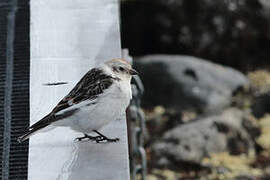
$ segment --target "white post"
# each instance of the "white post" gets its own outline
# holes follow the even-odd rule
[[[118,4],[118,0],[31,0],[31,57],[30,80],[30,120],[31,124],[37,121],[50,112],[55,105],[69,92],[83,75],[90,69],[100,63],[113,58],[121,57]],[[57,128],[48,132],[37,134],[30,139],[29,152],[29,162],[28,179],[35,180],[50,180],[54,179],[65,180],[129,180],[129,170],[127,136],[125,116],[124,113],[120,120],[112,123],[100,131],[111,137],[119,137],[121,142],[113,143],[102,143],[98,144],[91,142],[74,142],[75,138],[82,135],[67,128]],[[44,86],[45,83],[62,82],[68,82],[68,84],[57,86]]]

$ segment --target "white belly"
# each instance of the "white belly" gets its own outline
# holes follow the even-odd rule
[[[110,122],[119,119],[120,115],[124,114],[126,109],[129,104],[131,96],[131,92],[130,85],[126,89],[122,89],[116,85],[112,85],[104,94],[99,97],[94,105],[86,106],[87,102],[81,103],[77,105],[80,105],[80,110],[71,117],[61,120],[55,123],[56,126],[68,126],[73,130],[85,133],[89,133],[93,131],[93,130],[97,130],[101,128]]]

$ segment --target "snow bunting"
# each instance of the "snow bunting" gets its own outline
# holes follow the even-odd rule
[[[98,142],[104,141],[113,142],[120,140],[117,138],[111,139],[97,131],[110,122],[117,119],[122,113],[124,113],[129,103],[132,96],[130,80],[131,82],[131,77],[137,73],[128,62],[122,59],[114,59],[109,61],[108,61],[96,68],[94,68],[87,72],[83,77],[70,92],[70,93],[61,100],[51,112],[39,121],[28,128],[24,134],[17,139],[20,143],[24,141],[34,134],[41,131],[43,128],[62,126],[69,127],[75,131],[82,132],[85,136],[76,138],[78,140],[89,139]],[[94,132],[98,134],[97,136],[91,136],[87,134]]]

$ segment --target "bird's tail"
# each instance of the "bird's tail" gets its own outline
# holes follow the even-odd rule
[[[33,131],[29,130],[28,131],[24,133],[24,134],[17,138],[17,140],[20,144],[21,143],[26,140],[32,135]]]
[[[26,140],[31,136],[37,132],[38,131],[48,126],[51,122],[52,117],[50,114],[46,116],[42,119],[36,123],[34,124],[25,131],[24,134],[17,138],[17,140],[20,144],[21,143]]]

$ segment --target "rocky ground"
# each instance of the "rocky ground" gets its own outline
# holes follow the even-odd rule
[[[237,71],[231,68],[222,66],[200,59],[188,56],[173,56],[155,55],[138,58],[135,62],[136,69],[140,72],[142,80],[145,85],[145,92],[143,106],[147,119],[146,123],[147,127],[145,139],[148,158],[148,173],[147,180],[176,180],[180,179],[223,180],[265,180],[270,179],[270,85],[270,72],[266,69],[255,70],[246,74]]]

